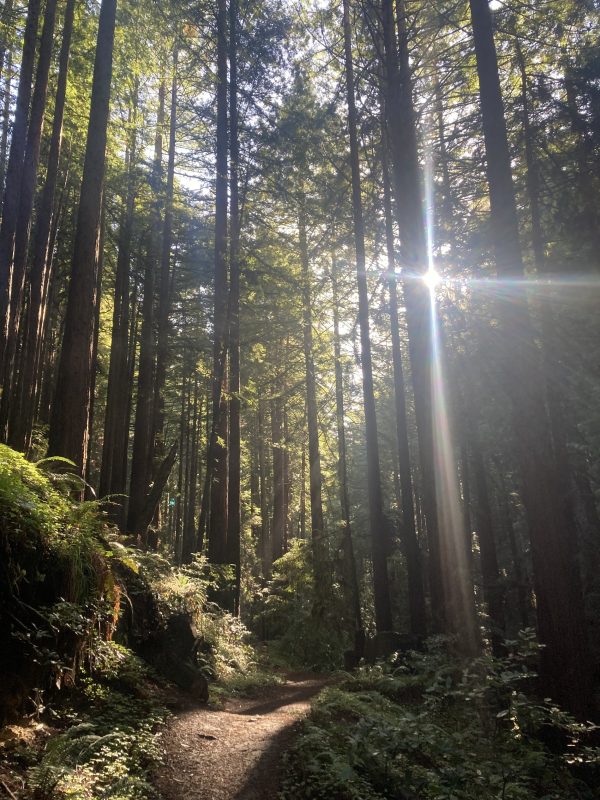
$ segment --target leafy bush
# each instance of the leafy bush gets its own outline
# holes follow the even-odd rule
[[[92,649],[91,669],[82,681],[83,702],[79,703],[76,711],[63,709],[62,717],[70,723],[66,731],[50,739],[40,762],[29,770],[29,782],[37,797],[58,799],[73,797],[91,800],[110,798],[114,800],[143,800],[154,795],[148,774],[150,768],[160,762],[161,756],[157,728],[166,718],[166,710],[145,687],[150,687],[151,672],[145,663],[124,647],[97,639]]]
[[[322,695],[288,757],[288,775],[282,797],[288,800],[382,800],[386,798],[420,800],[534,800],[589,800],[595,796],[587,774],[584,782],[579,767],[598,772],[599,752],[585,745],[591,727],[579,724],[549,702],[535,702],[523,692],[532,676],[529,666],[533,644],[530,636],[517,648],[514,642],[510,656],[497,660],[486,657],[460,662],[448,656],[441,642],[433,642],[427,654],[411,654],[405,661],[363,670]],[[555,754],[544,743],[552,729],[566,746]]]
[[[324,614],[316,614],[314,604],[315,596],[310,547],[308,541],[295,539],[291,542],[289,551],[274,563],[272,580],[252,608],[253,626],[270,640],[275,640],[275,655],[282,654],[288,664],[316,669],[334,669],[342,665],[344,651],[348,646],[347,634],[340,627],[340,619],[344,615],[339,605],[341,594],[336,592]]]

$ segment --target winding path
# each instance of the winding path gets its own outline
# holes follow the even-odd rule
[[[267,689],[258,698],[239,700],[228,700],[223,708],[200,707],[186,708],[173,718],[163,735],[166,753],[164,766],[157,777],[156,784],[162,800],[276,800],[281,780],[281,756],[293,740],[299,720],[309,711],[311,701],[329,681],[324,675],[289,673],[284,684]]]

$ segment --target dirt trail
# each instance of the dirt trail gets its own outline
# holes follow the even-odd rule
[[[309,674],[288,674],[285,684],[267,689],[259,698],[227,701],[223,708],[197,707],[184,709],[174,717],[163,736],[166,750],[165,764],[157,778],[156,785],[163,800],[275,800],[280,786],[281,776],[281,756],[292,740],[299,721],[309,710],[311,700],[328,682],[326,677]]]

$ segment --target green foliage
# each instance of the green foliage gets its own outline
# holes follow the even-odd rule
[[[83,702],[76,712],[63,712],[63,718],[71,723],[66,731],[50,739],[40,763],[29,770],[30,785],[41,798],[110,798],[114,800],[139,800],[155,796],[147,771],[161,760],[161,752],[156,728],[165,720],[166,710],[160,702],[152,697],[151,673],[148,667],[129,650],[114,643],[95,639],[90,660],[90,670],[82,682]]]
[[[309,541],[295,539],[291,542],[289,551],[273,564],[273,577],[268,587],[259,598],[254,607],[254,626],[263,625],[270,640],[276,640],[275,650],[284,655],[287,664],[318,669],[332,669],[340,666],[346,643],[344,633],[339,624],[342,611],[333,597],[330,607],[320,611],[315,608],[315,593]]]
[[[473,800],[499,798],[503,800],[564,800],[586,800],[595,797],[589,777],[600,763],[598,751],[586,745],[592,727],[579,724],[550,703],[533,701],[525,692],[533,677],[529,667],[533,647],[531,637],[518,644],[512,642],[510,655],[500,660],[487,657],[461,662],[449,657],[443,643],[433,641],[425,654],[410,654],[405,660],[363,670],[322,695],[288,757],[288,775],[282,797],[286,800],[330,800],[376,800],[406,798],[425,800]],[[562,743],[555,753],[543,743],[550,740]],[[582,780],[584,764],[588,783]]]

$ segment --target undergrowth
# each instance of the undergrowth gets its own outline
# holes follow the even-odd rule
[[[258,632],[262,638],[270,642],[272,658],[293,667],[314,669],[319,671],[334,670],[342,666],[344,652],[350,644],[342,593],[339,587],[334,587],[327,607],[315,613],[315,593],[310,544],[307,540],[292,540],[288,552],[274,562],[272,578],[262,592],[256,594],[249,614],[252,628]]]
[[[72,700],[78,702],[57,708],[52,715],[59,726],[66,726],[65,731],[50,738],[40,761],[28,771],[29,783],[37,798],[45,799],[77,798],[81,800],[143,800],[154,795],[148,772],[160,762],[161,752],[158,729],[167,714],[148,666],[127,649],[112,642],[97,641],[94,646],[93,666],[83,675],[78,693]]]
[[[532,678],[530,669],[533,641],[530,636],[519,644],[513,643],[510,655],[502,659],[483,658],[460,662],[448,656],[444,645],[434,641],[426,654],[411,654],[404,661],[361,670],[321,695],[289,755],[282,800],[512,800],[593,800],[600,775],[600,752],[589,745],[591,726],[581,725],[548,701],[536,702],[524,692]]]
[[[278,679],[269,674],[253,645],[251,636],[239,620],[209,601],[209,594],[227,579],[199,556],[189,565],[174,567],[165,556],[131,548],[107,522],[100,503],[74,501],[74,479],[57,470],[55,459],[33,465],[21,455],[0,444],[0,723],[21,717],[23,729],[44,731],[40,741],[25,745],[14,742],[12,736],[0,742],[0,778],[15,796],[40,800],[144,800],[155,795],[149,776],[161,758],[160,732],[167,715],[166,702],[175,695],[162,676],[198,688],[205,679],[213,682],[212,699],[234,694],[250,694]]]

